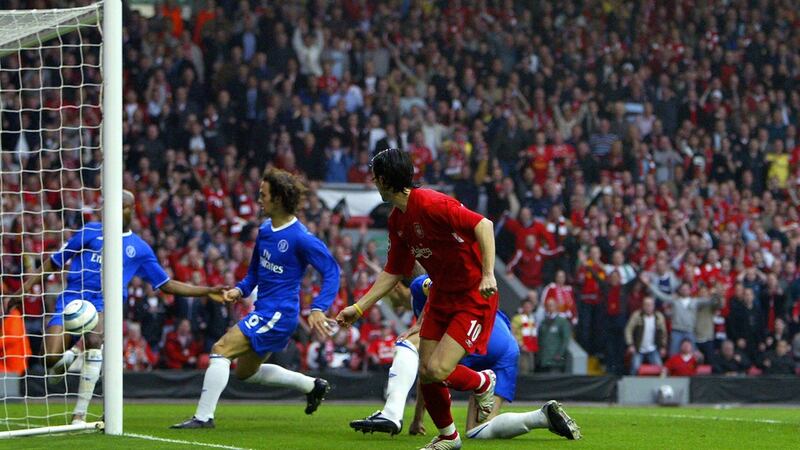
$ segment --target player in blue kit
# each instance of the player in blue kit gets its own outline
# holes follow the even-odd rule
[[[41,281],[44,274],[62,271],[66,273],[66,287],[56,300],[55,309],[45,331],[45,362],[48,372],[48,382],[52,384],[59,383],[68,368],[81,352],[76,348],[65,349],[72,337],[63,333],[63,308],[72,301],[80,298],[89,301],[94,305],[100,316],[96,329],[83,335],[85,350],[78,392],[78,398],[73,415],[73,423],[83,422],[102,366],[103,312],[102,278],[101,274],[103,242],[101,222],[88,222],[82,229],[75,233],[59,251],[44,259],[41,272],[29,278],[16,298],[21,298],[22,293],[31,291],[33,286]],[[135,198],[131,192],[123,190],[123,300],[127,300],[127,286],[134,276],[140,276],[157,289],[169,294],[194,297],[208,296],[216,301],[224,302],[223,287],[199,287],[172,280],[160,265],[151,247],[130,230]]]
[[[330,335],[331,329],[325,314],[339,290],[339,267],[325,245],[308,231],[294,215],[301,197],[305,189],[291,174],[277,169],[267,169],[261,181],[259,203],[263,212],[268,218],[260,227],[247,276],[232,289],[225,292],[226,299],[235,301],[247,296],[257,287],[257,298],[254,311],[245,317],[214,344],[205,376],[201,395],[194,417],[171,428],[214,428],[214,412],[220,395],[228,383],[231,361],[237,359],[235,374],[238,379],[251,383],[293,388],[307,394],[306,414],[313,414],[330,388],[327,381],[288,370],[276,365],[264,363],[272,353],[283,350],[299,322],[299,296],[301,281],[309,263],[321,274],[323,279],[321,291],[314,300],[308,322],[314,331],[323,335]]]
[[[498,309],[486,355],[468,354],[460,362],[476,371],[491,369],[497,375],[494,408],[484,423],[479,423],[474,395],[469,399],[467,417],[467,437],[476,439],[513,438],[537,428],[546,428],[558,435],[571,439],[580,439],[580,429],[555,400],[547,401],[540,409],[525,413],[510,413],[498,414],[503,402],[513,402],[515,395],[519,351],[518,345],[511,332],[509,318]],[[395,358],[390,369],[385,408],[364,419],[351,421],[350,426],[356,430],[366,432],[384,432],[395,434],[401,432],[403,412],[408,393],[414,382],[419,362],[417,351],[419,340],[418,334],[431,282],[427,275],[420,275],[413,280],[410,286],[412,311],[419,322],[400,337],[396,345]],[[424,434],[423,418],[424,408],[418,394],[414,420],[409,428],[410,434]]]

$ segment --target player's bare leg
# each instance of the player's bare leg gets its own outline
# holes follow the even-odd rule
[[[364,419],[351,421],[350,426],[357,431],[368,432],[384,432],[393,435],[400,433],[403,426],[403,414],[408,394],[415,382],[419,364],[419,334],[413,334],[406,339],[397,343],[395,347],[395,352],[387,384],[387,399],[383,409],[376,412]]]
[[[474,396],[470,396],[467,406],[467,415],[466,430],[471,430],[477,426],[480,422],[478,420],[478,409],[476,400]],[[484,422],[485,423],[496,417],[499,413],[505,400],[501,397],[494,395],[494,403],[492,411]]]
[[[70,336],[64,333],[63,325],[51,325],[45,329],[44,346],[45,365],[48,375],[47,380],[49,384],[57,384],[61,382],[66,371],[77,355],[71,351],[64,352]]]
[[[73,414],[73,424],[85,422],[86,414],[94,392],[95,387],[100,375],[103,360],[102,349],[104,329],[103,313],[98,313],[98,323],[94,330],[83,335],[85,351],[83,354],[84,361],[81,370],[78,392],[78,397]]]

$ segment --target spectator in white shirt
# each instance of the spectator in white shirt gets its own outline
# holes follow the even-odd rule
[[[316,24],[313,34],[309,32],[307,21],[303,18],[295,29],[292,42],[296,54],[300,65],[300,73],[304,75],[314,75],[318,77],[323,75],[321,63],[321,57],[324,46],[324,37],[321,28]]]
[[[662,358],[666,355],[667,339],[666,321],[662,313],[655,310],[655,300],[650,296],[644,297],[642,309],[633,312],[625,328],[625,339],[628,346],[628,352],[632,355],[631,362],[631,375],[636,375],[642,362],[662,366]]]

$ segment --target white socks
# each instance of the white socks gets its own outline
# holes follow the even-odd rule
[[[491,439],[495,438],[504,439],[509,439],[529,432],[530,430],[540,428],[549,428],[549,423],[547,417],[541,409],[525,413],[506,413],[498,415],[491,420],[475,427],[467,432],[467,437],[475,439]]]
[[[451,423],[451,424],[444,428],[440,428],[438,429],[440,437],[441,436],[451,436],[456,433],[457,429],[454,423]]]
[[[277,365],[271,364],[262,364],[257,372],[248,378],[244,380],[245,382],[270,386],[290,387],[306,394],[313,390],[315,379],[297,372],[291,371]]]
[[[393,362],[388,374],[387,399],[385,405],[382,411],[382,415],[399,425],[401,419],[402,420],[408,394],[414,383],[417,374],[419,363],[419,356],[416,349],[413,345],[407,341],[403,341],[400,343],[396,344]]]
[[[206,421],[214,418],[214,412],[220,396],[227,384],[230,374],[230,369],[231,361],[222,355],[212,354],[210,358],[209,366],[205,373],[202,391],[194,417],[202,421]]]
[[[85,418],[89,404],[93,396],[94,390],[100,374],[103,360],[102,350],[98,349],[89,349],[84,354],[84,363],[81,372],[78,391],[78,397],[73,415]],[[67,354],[71,352],[73,360],[75,355],[71,350],[67,350],[64,357],[67,358]],[[65,370],[72,361],[65,360]]]
[[[205,374],[203,388],[194,417],[199,420],[206,421],[214,418],[214,412],[220,396],[229,381],[231,360],[219,355],[211,355],[209,366]],[[290,371],[279,366],[271,364],[262,364],[257,372],[244,381],[251,383],[272,386],[290,387],[305,393],[311,392],[314,388],[315,379],[296,372]]]

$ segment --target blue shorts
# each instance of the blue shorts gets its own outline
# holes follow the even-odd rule
[[[277,352],[284,350],[288,343],[298,324],[299,319],[296,313],[290,315],[280,311],[253,311],[238,322],[238,327],[250,342],[251,347],[254,352],[263,357],[268,353]]]
[[[78,292],[64,292],[57,297],[55,304],[55,308],[51,318],[47,325],[48,328],[52,326],[59,326],[63,327],[63,311],[66,305],[74,300],[83,299],[92,303],[95,307],[98,313],[103,312],[103,297],[94,293],[90,294],[82,294]]]
[[[487,358],[487,356],[495,356],[490,354],[484,355],[468,355],[460,361],[462,364],[474,370],[478,371],[490,369],[494,371],[497,377],[495,390],[495,394],[508,402],[512,402],[515,397],[516,383],[518,368],[519,350],[517,345],[507,347],[505,351],[497,358]]]

